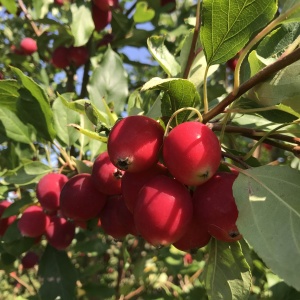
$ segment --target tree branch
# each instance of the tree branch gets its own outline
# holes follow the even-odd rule
[[[239,89],[237,94],[235,96],[232,92],[228,94],[226,98],[225,98],[217,105],[207,112],[208,113],[203,114],[203,123],[206,123],[220,113],[222,113],[226,107],[256,85],[262,82],[267,79],[272,75],[277,72],[300,59],[300,48],[299,48],[284,57],[280,58],[274,63],[267,66],[261,70],[247,81],[240,85]]]

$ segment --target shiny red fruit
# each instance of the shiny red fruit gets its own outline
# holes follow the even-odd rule
[[[116,195],[121,194],[121,179],[123,175],[124,171],[120,170],[115,166],[111,162],[109,157],[107,151],[105,151],[97,157],[93,165],[91,177],[94,183],[96,188],[102,193],[108,195]]]
[[[238,217],[238,212],[234,197],[233,196],[232,187],[234,182],[237,177],[237,174],[222,172],[218,172],[206,183],[196,188],[193,195],[194,207],[196,217],[203,220],[209,233],[217,239],[226,242],[231,242],[236,241],[242,238],[241,234],[240,234],[236,225],[236,221]]]
[[[164,140],[163,151],[163,157],[165,165],[173,176],[179,181],[186,185],[198,185],[202,184],[211,178],[216,172],[220,164],[221,156],[221,148],[217,137],[212,130],[208,128],[205,124],[198,122],[184,122],[175,127]]]
[[[146,183],[140,191],[134,210],[134,219],[136,227],[139,233],[146,241],[155,246],[172,244],[183,236],[187,229],[191,221],[193,213],[193,206],[190,194],[186,187],[175,179],[162,175],[158,175]]]
[[[59,202],[60,194],[61,190],[64,185],[68,180],[68,177],[62,174],[54,173],[49,173],[42,177],[38,183],[36,187],[36,195],[41,205],[46,212],[50,214],[55,213],[59,208],[60,203]]]
[[[176,242],[172,244],[178,249],[184,251],[188,251],[204,247],[208,244],[211,238],[211,236],[208,232],[206,227],[202,220],[193,215],[192,221],[191,222],[187,230],[180,239],[176,241]]]
[[[69,56],[69,48],[62,46],[58,47],[53,51],[51,62],[55,67],[59,68],[64,69],[70,65]]]
[[[23,39],[22,40],[20,44],[20,48],[24,54],[30,55],[37,51],[37,43],[34,39],[27,37]]]
[[[84,46],[76,47],[72,46],[69,50],[69,55],[68,60],[69,58],[70,63],[77,67],[78,67],[85,64],[89,59],[89,53],[88,48]]]
[[[112,18],[112,12],[109,10],[105,11],[100,9],[99,7],[94,4],[92,4],[92,18],[94,22],[95,28],[96,31],[100,31],[106,27],[111,22]]]
[[[130,116],[120,120],[114,125],[109,135],[107,147],[108,147],[108,153],[113,164],[120,169],[130,172],[140,172],[149,168],[158,162],[159,152],[162,146],[164,131],[160,124],[153,119],[145,116]]]
[[[62,217],[61,217],[56,216],[51,218],[51,221],[49,225],[46,230],[45,235],[48,242],[51,246],[59,250],[63,250],[67,248],[71,243],[74,238],[75,234],[75,227],[74,223],[71,222]]]
[[[39,255],[32,251],[29,251],[22,257],[21,262],[23,269],[29,269],[34,267],[39,261]]]
[[[15,221],[16,217],[17,216],[12,216],[5,218],[1,218],[3,214],[7,207],[9,207],[11,204],[11,202],[10,202],[6,200],[0,202],[0,236],[3,236],[9,226],[10,225]]]
[[[63,188],[61,192],[60,199],[60,204],[62,216],[72,219],[77,220],[87,220],[95,218],[100,212],[103,208],[106,202],[106,196],[98,191],[94,185],[90,174],[82,173],[70,178]]]
[[[138,196],[140,190],[149,180],[158,175],[167,175],[168,171],[166,167],[159,163],[158,163],[147,169],[140,172],[135,173],[125,172],[122,178],[121,183],[121,187],[124,200],[128,209],[133,213],[134,209]]]
[[[39,206],[34,205],[25,209],[22,215],[19,220],[17,225],[22,235],[27,237],[31,237],[35,238],[40,236],[44,233],[50,222],[50,218],[44,213],[43,209]]]
[[[124,238],[128,234],[137,235],[137,231],[134,222],[133,216],[131,212],[127,208],[122,195],[117,195],[113,196],[108,196],[106,204],[103,210],[101,211],[100,216],[101,226],[105,232],[107,234],[111,235],[113,238],[118,239]]]

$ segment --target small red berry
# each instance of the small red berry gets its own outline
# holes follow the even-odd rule
[[[25,269],[29,269],[34,267],[39,261],[39,255],[32,251],[29,251],[22,257],[21,262],[24,270]]]
[[[6,200],[5,200],[0,202],[0,236],[3,236],[9,226],[15,221],[16,217],[17,216],[12,216],[5,218],[3,218],[1,217],[8,206],[9,207],[11,204],[12,203]]]
[[[25,209],[22,215],[19,220],[17,225],[20,231],[23,236],[31,237],[35,238],[40,236],[44,233],[50,222],[49,216],[46,215],[41,207],[36,205],[34,205]]]
[[[103,29],[111,22],[112,18],[112,12],[109,10],[105,11],[100,9],[99,7],[94,4],[92,4],[92,18],[95,26],[95,30],[99,32],[100,31]]]
[[[139,172],[149,168],[158,162],[159,156],[159,152],[162,146],[164,131],[160,124],[153,119],[145,116],[130,116],[122,119],[114,125],[108,137],[108,153],[113,164],[120,169],[130,172]]]
[[[37,43],[34,39],[27,37],[23,39],[22,40],[20,44],[20,48],[23,52],[25,54],[30,55],[37,51]]]
[[[237,177],[237,174],[224,172],[218,172],[208,181],[204,184],[196,188],[193,195],[194,207],[196,218],[203,220],[208,231],[212,236],[219,240],[226,242],[230,242],[238,240],[242,238],[241,234],[240,234],[236,225],[236,221],[238,217],[238,212],[234,197],[233,196],[232,187],[234,182]]]
[[[217,137],[212,130],[202,123],[198,122],[184,122],[175,127],[164,140],[163,149],[163,157],[165,165],[173,176],[179,181],[186,185],[198,185],[202,184],[211,178],[216,172],[220,164],[221,156],[221,148]]]
[[[134,219],[137,230],[145,240],[153,245],[167,245],[173,243],[182,237],[188,228],[192,218],[193,212],[193,206],[190,194],[186,187],[175,179],[162,175],[158,175],[147,182],[140,191],[134,210]]]
[[[62,46],[58,47],[53,51],[51,62],[55,67],[59,68],[64,69],[70,65],[69,56],[69,48]]]

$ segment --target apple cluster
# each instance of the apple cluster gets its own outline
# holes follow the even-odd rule
[[[218,138],[206,125],[195,121],[184,122],[174,127],[167,135],[158,121],[145,116],[130,116],[122,119],[113,126],[108,136],[107,150],[98,155],[94,162],[90,173],[81,173],[69,178],[65,175],[57,173],[50,173],[41,178],[36,187],[36,195],[38,202],[26,208],[17,221],[18,228],[23,236],[39,239],[44,236],[48,243],[60,251],[67,248],[74,238],[76,227],[86,228],[86,224],[91,220],[96,220],[105,233],[116,239],[121,239],[129,234],[142,237],[149,243],[155,246],[168,245],[172,244],[180,250],[187,251],[205,246],[212,236],[221,241],[231,242],[242,238],[235,224],[238,214],[231,188],[238,174],[218,171],[221,158],[221,150]],[[2,219],[1,229],[10,225],[14,219]],[[3,201],[0,207],[3,211],[10,203]]]

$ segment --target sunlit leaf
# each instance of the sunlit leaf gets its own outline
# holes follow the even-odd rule
[[[300,264],[300,237],[299,233],[300,223],[300,203],[299,199],[300,189],[300,172],[287,166],[264,166],[244,171],[239,175],[233,186],[233,191],[239,212],[239,216],[237,221],[237,225],[240,231],[255,251],[271,269],[288,283],[300,291],[299,273],[298,272]]]
[[[209,257],[205,267],[204,279],[207,292],[209,299],[213,300],[224,299],[233,300],[248,299],[251,285],[251,275],[250,268],[243,254],[241,246],[239,242],[227,243],[212,239],[209,247]]]
[[[202,15],[201,40],[207,60],[208,65],[226,62],[229,59],[233,57],[246,45],[253,33],[261,28],[270,22],[277,10],[276,0],[204,0],[202,6]]]

